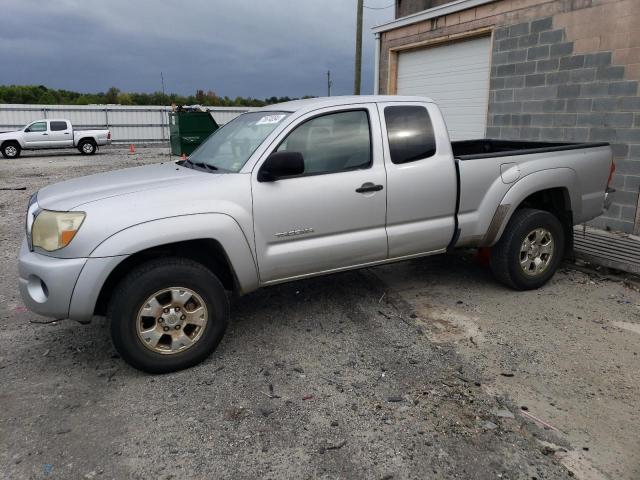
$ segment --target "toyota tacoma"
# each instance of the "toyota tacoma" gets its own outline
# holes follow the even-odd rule
[[[423,97],[360,96],[307,99],[279,104],[240,115],[210,136],[188,159],[97,174],[47,186],[30,197],[26,221],[26,235],[19,254],[19,285],[23,300],[31,310],[45,316],[89,322],[95,314],[109,317],[112,341],[123,359],[140,370],[159,373],[182,369],[204,361],[221,340],[229,319],[229,297],[279,283],[442,253],[460,247],[490,247],[490,266],[497,280],[515,290],[534,289],[546,284],[571,249],[573,226],[599,216],[606,207],[613,167],[611,147],[604,143],[553,143],[483,139],[452,142],[437,104]]]

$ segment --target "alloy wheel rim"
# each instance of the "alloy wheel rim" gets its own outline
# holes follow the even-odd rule
[[[14,157],[16,155],[17,151],[16,147],[12,146],[10,146],[5,149],[5,153],[10,157]]]
[[[86,153],[91,153],[93,150],[93,146],[91,144],[87,143],[83,145],[83,151]]]
[[[202,297],[192,290],[184,287],[170,287],[158,291],[147,298],[139,310],[136,321],[136,329],[139,339],[145,347],[156,353],[167,355],[175,354],[186,350],[194,346],[202,337],[208,322],[208,310]]]
[[[554,254],[555,246],[553,237],[550,231],[544,228],[536,228],[527,234],[522,243],[519,254],[519,261],[522,271],[527,275],[532,277],[540,275],[546,271],[550,264]]]

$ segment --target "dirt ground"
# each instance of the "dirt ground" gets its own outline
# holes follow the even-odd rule
[[[86,327],[67,320],[53,322],[25,310],[16,287],[18,246],[24,233],[24,215],[29,195],[44,185],[69,178],[136,164],[168,160],[167,149],[147,148],[132,157],[125,149],[109,148],[90,158],[73,152],[53,155],[28,154],[16,161],[0,161],[0,477],[9,479],[46,478],[220,478],[513,479],[640,479],[640,415],[636,404],[640,394],[640,294],[627,282],[578,271],[567,265],[540,291],[517,293],[502,287],[466,252],[336,275],[267,288],[233,301],[231,326],[215,354],[200,366],[170,375],[150,376],[131,369],[118,358],[108,338],[107,322],[100,317]]]

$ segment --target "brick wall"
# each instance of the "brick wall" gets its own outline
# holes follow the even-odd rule
[[[487,136],[497,138],[556,141],[593,142],[611,142],[617,166],[617,174],[614,179],[616,191],[613,197],[613,204],[607,213],[593,222],[596,226],[632,233],[634,228],[640,181],[640,98],[638,94],[638,81],[626,75],[626,65],[614,63],[614,50],[583,49],[586,53],[576,53],[576,42],[568,40],[566,28],[556,28],[552,16],[495,29],[494,37]]]
[[[640,225],[637,219],[638,192],[640,185],[640,99],[638,85],[640,78],[640,29],[635,27],[640,15],[640,0],[503,0],[476,8],[387,32],[383,35],[380,71],[381,90],[395,93],[394,78],[398,52],[406,45],[427,44],[461,36],[466,32],[489,28],[493,31],[493,46],[487,136],[495,138],[558,141],[606,141],[612,144],[617,170],[613,180],[616,190],[611,209],[592,223],[602,228],[639,233]]]

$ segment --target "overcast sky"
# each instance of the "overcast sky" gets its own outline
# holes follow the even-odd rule
[[[124,91],[150,92],[160,90],[160,71],[164,72],[166,92],[193,94],[196,89],[213,90],[219,95],[256,97],[318,95],[326,95],[326,70],[331,69],[335,94],[351,94],[353,87],[353,74],[356,0],[49,0],[2,0],[0,19],[0,84],[41,84],[51,87],[86,92],[104,91],[113,85]],[[392,19],[394,8],[364,11],[362,93],[372,93],[373,83],[374,42],[370,27]],[[365,0],[365,6],[384,7],[393,4],[393,0]]]

